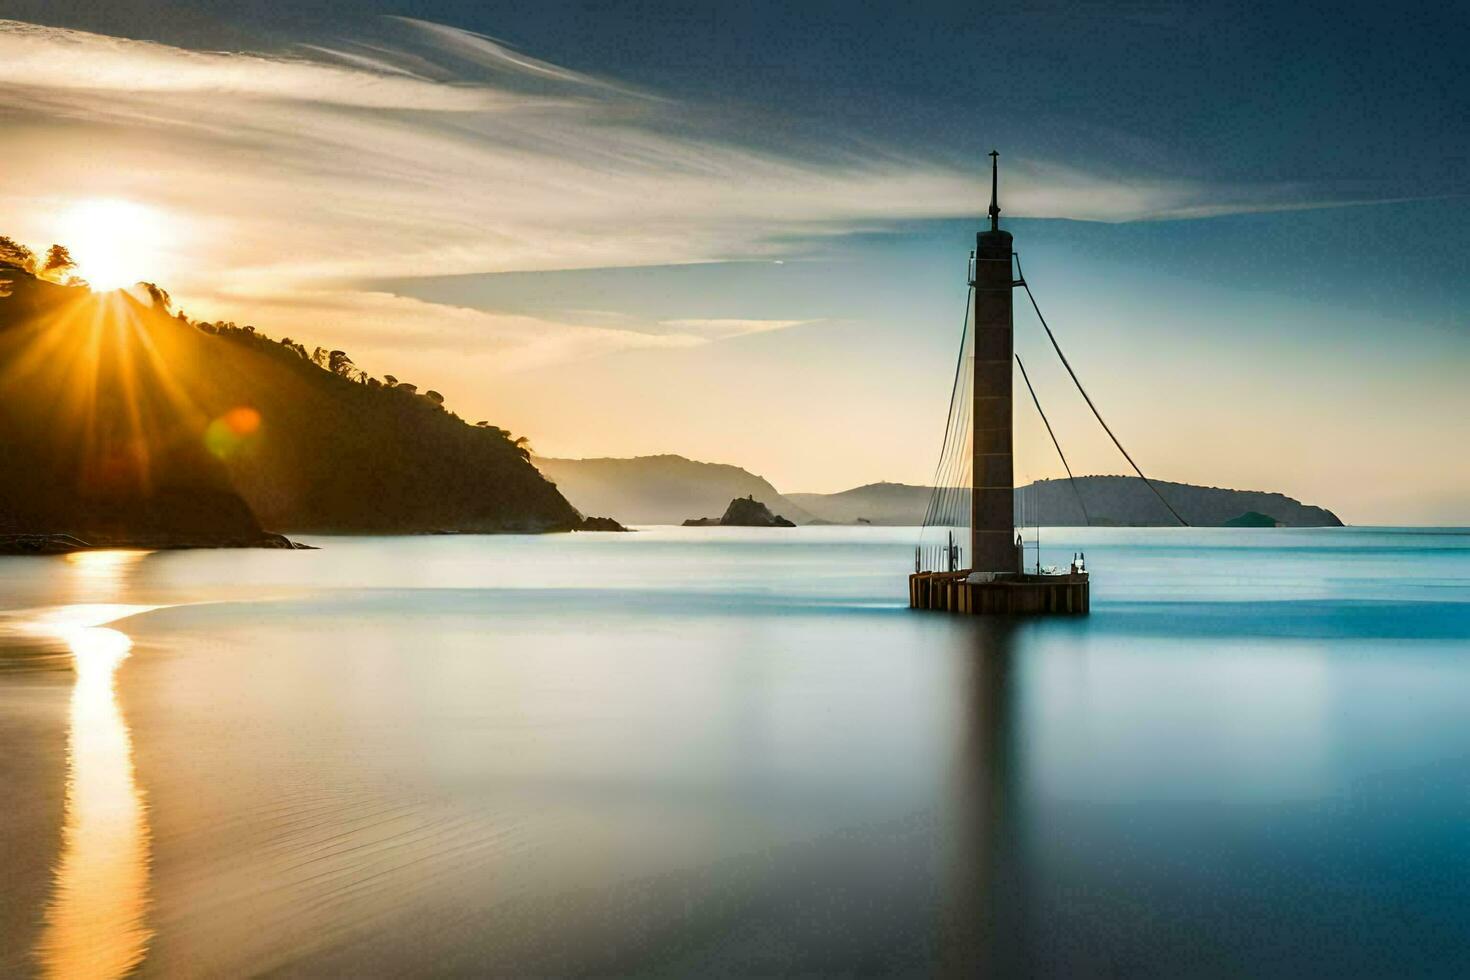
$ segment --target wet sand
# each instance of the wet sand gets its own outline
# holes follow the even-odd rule
[[[5,800],[0,806],[0,919],[0,976],[25,976],[34,970],[33,950],[37,947],[44,924],[44,910],[52,889],[52,866],[60,850],[65,793],[67,705],[73,683],[69,670],[63,668],[21,674],[15,670],[0,679],[0,783]]]

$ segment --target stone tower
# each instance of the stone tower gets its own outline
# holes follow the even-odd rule
[[[998,153],[992,150],[992,200],[989,208],[990,228],[977,235],[973,311],[974,336],[972,500],[971,505],[971,567],[977,579],[984,580],[1000,573],[1020,572],[1021,560],[1015,543],[1012,403],[1013,318],[1012,235],[999,228],[998,183]]]

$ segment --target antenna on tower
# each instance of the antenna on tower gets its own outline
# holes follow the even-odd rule
[[[998,151],[993,150],[988,154],[992,159],[992,199],[988,211],[991,222],[991,231],[999,231],[998,221],[1000,212],[998,204]]]

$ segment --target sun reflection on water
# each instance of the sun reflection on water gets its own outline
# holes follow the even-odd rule
[[[77,603],[116,599],[123,590],[128,575],[151,551],[118,549],[73,552],[62,556],[70,571],[70,583],[74,599]]]
[[[157,607],[93,601],[51,609],[36,620],[34,628],[63,641],[69,648],[76,677],[70,702],[67,781],[61,856],[54,873],[53,889],[37,954],[44,973],[50,977],[107,978],[123,976],[141,964],[152,934],[146,923],[149,885],[150,836],[145,803],[134,772],[131,735],[119,706],[114,685],[115,671],[130,654],[133,641],[125,633],[104,624]],[[76,596],[93,600],[114,597],[122,590],[127,571],[145,552],[89,552],[67,556],[75,571],[73,586]]]

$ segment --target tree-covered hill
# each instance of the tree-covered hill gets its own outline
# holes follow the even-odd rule
[[[268,338],[245,325],[195,322],[170,310],[167,294],[156,288],[96,295],[84,287],[58,284],[13,262],[0,265],[0,466],[7,474],[0,492],[0,531],[87,534],[111,542],[127,540],[129,525],[154,531],[133,538],[159,538],[173,514],[180,537],[198,537],[217,519],[219,544],[263,527],[282,532],[553,531],[584,527],[583,518],[532,465],[524,442],[489,424],[470,425],[446,409],[440,396],[359,372],[346,354]]]

